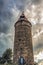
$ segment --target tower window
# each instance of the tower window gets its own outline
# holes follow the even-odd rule
[[[22,50],[22,48],[19,49]]]
[[[18,40],[21,41],[21,39]]]
[[[16,50],[17,52],[17,49]]]
[[[23,44],[24,44],[24,43],[23,42]]]
[[[20,18],[24,18],[26,16],[20,16]]]

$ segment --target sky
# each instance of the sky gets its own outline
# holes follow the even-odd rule
[[[28,20],[31,22],[32,26],[32,40],[33,44],[34,58],[36,62],[39,62],[41,60],[43,60],[43,0],[0,0],[0,57],[2,55],[4,51],[8,48],[12,48],[13,50],[14,36],[14,31],[15,33],[14,26],[15,22],[17,21],[20,16],[23,10],[24,12],[24,13]]]

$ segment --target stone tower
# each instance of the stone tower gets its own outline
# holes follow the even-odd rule
[[[27,19],[24,14],[23,12],[19,19],[15,24],[15,32],[14,45],[14,53],[13,62],[16,63],[20,63],[18,61],[20,57],[23,57],[25,61],[25,64],[30,65],[34,65],[33,50],[32,46],[33,48],[32,43],[32,36],[31,29],[32,25],[31,24]]]

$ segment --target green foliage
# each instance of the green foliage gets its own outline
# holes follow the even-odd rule
[[[1,57],[0,58],[0,62],[1,64],[5,63],[6,60]]]
[[[6,62],[8,63],[12,63],[12,59],[11,61],[12,55],[12,49],[8,48],[10,49],[6,49],[6,50],[3,54],[1,59],[0,57],[0,63],[3,64]]]
[[[34,65],[38,65],[39,64],[35,62]]]
[[[14,65],[12,64],[5,64],[8,65]],[[1,65],[6,65],[4,64],[0,64]]]
[[[11,59],[12,55],[12,49],[8,48],[10,49],[8,49],[3,53],[2,57],[6,59],[7,61],[7,59]]]

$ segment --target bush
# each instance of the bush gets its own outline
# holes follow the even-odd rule
[[[12,55],[12,49],[8,48],[10,49],[6,49],[6,50],[3,54],[1,58],[0,56],[0,63],[3,64],[6,62],[10,64],[12,63],[12,59],[11,61]]]

